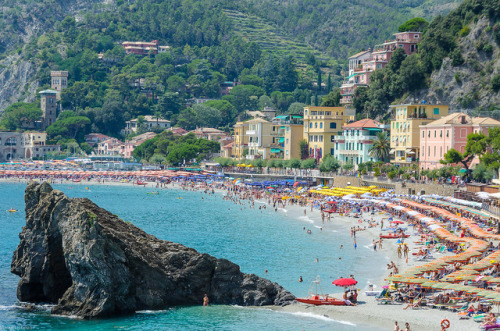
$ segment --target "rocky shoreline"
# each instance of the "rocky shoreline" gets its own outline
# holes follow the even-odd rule
[[[206,292],[212,304],[233,304],[245,306],[286,305],[294,301],[294,296],[279,285],[255,275],[242,273],[238,265],[224,259],[219,259],[176,243],[160,240],[101,208],[88,199],[70,199],[60,191],[54,189],[47,183],[38,184],[33,182],[27,186],[25,195],[27,223],[20,235],[21,241],[13,256],[11,271],[21,277],[17,291],[18,300],[26,302],[43,302],[57,304],[51,311],[55,314],[77,316],[81,318],[100,318],[132,313],[139,310],[150,310],[179,305],[200,305]]]

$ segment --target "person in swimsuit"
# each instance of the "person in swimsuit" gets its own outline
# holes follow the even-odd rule
[[[203,300],[203,306],[208,306],[209,302],[209,298],[208,298],[207,294],[205,294]]]

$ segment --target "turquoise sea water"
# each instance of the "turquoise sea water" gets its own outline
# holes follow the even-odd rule
[[[161,190],[159,195],[147,195],[150,189],[124,186],[89,186],[90,190],[86,190],[84,185],[53,185],[71,197],[86,197],[115,214],[161,239],[178,242],[219,258],[226,258],[240,265],[243,272],[253,273],[279,283],[297,296],[307,296],[310,281],[317,275],[321,276],[324,293],[341,292],[330,283],[336,278],[354,274],[362,289],[370,282],[377,282],[383,274],[387,258],[370,250],[371,241],[358,238],[358,247],[356,251],[345,225],[335,221],[324,226],[323,231],[307,217],[291,217],[285,212],[276,212],[270,208],[262,211],[222,200],[220,196],[172,189]],[[19,242],[18,234],[25,223],[24,204],[24,184],[6,184],[0,183],[0,216],[1,227],[0,254],[0,329],[50,329],[105,330],[109,329],[144,330],[322,330],[357,330],[369,327],[334,320],[327,317],[304,313],[291,314],[262,309],[226,306],[192,307],[173,308],[163,311],[141,312],[133,316],[99,321],[83,321],[62,317],[52,316],[46,312],[27,312],[17,308],[16,288],[19,278],[9,272],[12,255]],[[20,210],[16,213],[5,212],[12,207]],[[313,232],[310,236],[303,231],[304,226]],[[304,282],[298,283],[299,276],[303,276]],[[378,330],[370,325],[369,330]]]

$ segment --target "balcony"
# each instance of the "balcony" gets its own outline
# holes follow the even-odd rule
[[[249,142],[248,145],[248,147],[258,147],[261,145],[257,142]]]
[[[245,132],[245,135],[257,135],[257,131],[255,130],[249,130]]]
[[[354,156],[358,155],[363,152],[359,150],[341,150],[340,149],[339,154],[346,155],[354,155]]]

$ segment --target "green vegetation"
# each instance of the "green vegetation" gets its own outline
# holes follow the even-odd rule
[[[372,118],[379,116],[387,116],[386,110],[389,104],[422,88],[427,87],[432,71],[440,69],[444,58],[450,57],[452,66],[459,66],[467,62],[458,46],[459,38],[465,37],[470,31],[468,25],[483,16],[489,18],[492,23],[500,20],[500,3],[496,0],[465,0],[459,7],[446,16],[439,16],[432,20],[424,30],[419,48],[419,53],[406,56],[397,50],[393,54],[389,63],[384,69],[375,71],[372,75],[369,88],[357,88],[353,103],[358,113],[368,114]],[[479,63],[472,59],[466,59],[472,64],[476,71],[482,71]],[[470,106],[471,101],[468,97],[463,99],[462,106],[466,108]],[[496,35],[499,28],[498,22],[489,33]],[[485,43],[481,45],[481,51],[492,52],[489,47],[484,51]],[[454,76],[457,83],[461,82],[460,76]],[[401,27],[403,28],[412,21],[408,21]]]
[[[430,24],[424,19],[419,17],[415,17],[415,18],[409,20],[403,24],[398,27],[398,32],[405,32],[409,31],[414,32],[416,31],[421,32]]]
[[[149,160],[153,163],[164,163],[165,161],[172,165],[178,165],[190,162],[195,159],[198,162],[208,157],[210,153],[217,153],[220,149],[220,143],[204,139],[197,139],[194,134],[190,133],[184,136],[174,136],[171,131],[166,131],[151,139],[146,141],[137,147],[133,153],[134,158],[141,160]]]
[[[0,124],[0,129],[5,130],[17,130],[22,128],[22,124],[26,122],[30,122],[34,123],[35,121],[39,120],[42,115],[41,109],[35,104],[32,104],[20,102],[11,105],[6,109],[1,119]]]
[[[376,138],[369,150],[369,155],[372,157],[382,161],[385,161],[389,159],[390,145],[390,139],[389,135],[385,132],[378,132],[376,136]]]

